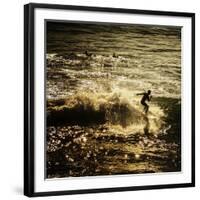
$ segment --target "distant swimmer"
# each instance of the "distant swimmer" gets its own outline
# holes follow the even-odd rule
[[[92,53],[89,53],[86,49],[85,54],[86,56],[91,57],[92,55]]]
[[[118,58],[118,57],[114,51],[113,56],[114,58]]]
[[[151,92],[151,90],[146,91],[148,92],[140,93],[136,94],[139,95],[143,95],[142,100],[141,98],[141,103],[144,107],[144,111],[147,115],[149,109],[149,105],[145,102],[147,101],[151,101],[152,96],[150,96]]]

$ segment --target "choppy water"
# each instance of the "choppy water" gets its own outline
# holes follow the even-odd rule
[[[133,25],[112,25],[72,24],[55,23],[47,22],[47,51],[46,58],[47,68],[46,85],[47,107],[47,178],[57,177],[101,175],[136,173],[180,171],[181,163],[180,154],[181,150],[180,143],[181,136],[180,132],[181,82],[181,39],[180,28],[174,27],[143,26]],[[140,100],[141,96],[135,95],[149,89],[152,90],[152,100],[149,104],[150,108],[148,115],[144,115]]]

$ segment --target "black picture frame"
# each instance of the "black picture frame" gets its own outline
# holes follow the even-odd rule
[[[44,4],[39,4],[31,3],[24,6],[24,195],[31,197],[41,196],[64,195],[81,194],[88,193],[111,192],[118,192],[127,191],[142,190],[157,189],[168,188],[172,188],[195,187],[195,13],[177,12],[157,11],[115,8],[95,7],[80,6],[66,5]],[[192,53],[191,51],[192,59],[192,84],[192,97],[191,95],[192,103],[192,128],[191,132],[192,148],[192,158],[191,162],[192,176],[191,174],[192,179],[191,183],[172,184],[162,185],[149,185],[128,187],[106,188],[93,189],[75,190],[57,191],[35,192],[34,171],[34,142],[34,119],[35,115],[34,110],[34,100],[35,96],[34,91],[35,86],[34,67],[35,60],[34,59],[34,22],[35,24],[34,12],[36,8],[51,9],[64,10],[66,9],[84,11],[93,11],[113,13],[122,13],[137,14],[163,16],[171,16],[186,17],[191,18],[192,22],[191,32],[192,36],[192,42],[191,40],[192,48]]]

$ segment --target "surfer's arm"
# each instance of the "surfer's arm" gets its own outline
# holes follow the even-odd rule
[[[151,101],[152,97],[153,96],[149,96],[148,99],[148,101]]]
[[[138,93],[135,95],[144,95],[146,93]]]

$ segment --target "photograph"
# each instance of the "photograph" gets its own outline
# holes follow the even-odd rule
[[[122,175],[151,174],[181,172],[182,168],[181,149],[181,118],[182,94],[181,90],[182,70],[182,37],[181,26],[175,26],[142,24],[94,22],[78,21],[46,20],[44,24],[45,28],[44,34],[45,38],[45,72],[44,76],[45,94],[45,128],[44,132],[45,142],[45,175],[47,179],[75,177]]]

